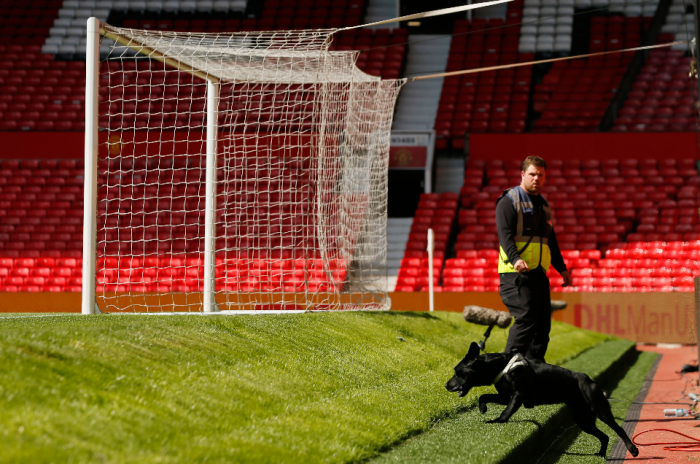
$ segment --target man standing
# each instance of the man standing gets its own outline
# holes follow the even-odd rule
[[[561,255],[552,225],[552,213],[547,202],[539,193],[545,182],[546,163],[541,157],[531,156],[522,161],[521,184],[504,192],[497,202],[496,211],[497,226],[500,245],[498,269],[500,276],[500,293],[502,300],[516,321],[510,329],[505,351],[509,352],[514,349],[527,357],[543,360],[548,346],[551,323],[551,303],[548,279],[546,273],[551,264],[563,276],[565,286],[570,284],[571,278]]]

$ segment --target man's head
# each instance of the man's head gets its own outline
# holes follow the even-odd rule
[[[546,162],[542,158],[535,156],[529,156],[522,162],[521,182],[521,186],[527,193],[535,195],[539,194],[540,189],[544,186],[546,171]]]

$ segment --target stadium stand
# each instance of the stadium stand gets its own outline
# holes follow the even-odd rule
[[[573,283],[576,291],[675,291],[691,291],[688,276],[700,274],[696,262],[700,247],[700,233],[697,228],[700,193],[700,177],[692,159],[606,160],[549,160],[549,174],[552,178],[543,193],[554,210],[555,228],[560,247],[573,277],[586,277]],[[471,160],[465,171],[465,184],[460,193],[460,208],[457,213],[456,229],[458,233],[452,249],[449,243],[446,248],[436,239],[436,250],[445,269],[436,278],[435,285],[440,284],[440,291],[497,291],[495,276],[498,244],[495,221],[495,201],[505,189],[520,183],[520,162],[504,162],[500,160],[478,161]],[[395,291],[419,291],[424,283],[410,278],[427,275],[420,259],[424,257],[425,242],[422,235],[407,248]],[[435,217],[426,200],[438,198],[424,193],[413,224],[429,224],[423,217]],[[557,272],[550,268],[551,289],[558,291],[575,291],[559,287],[562,282]],[[623,278],[638,275],[647,280],[604,280],[612,278]],[[670,259],[661,262],[640,260],[653,255],[658,260],[662,256]],[[654,270],[658,267],[669,269],[664,277]],[[595,267],[620,270],[599,270]],[[591,269],[596,272],[584,276]],[[442,233],[452,233],[445,228]]]
[[[163,16],[172,18],[180,14],[185,15],[215,15],[223,17],[236,12],[241,14],[245,11],[247,3],[245,0],[222,1],[160,0],[141,1],[97,0],[67,0],[62,2],[61,8],[50,32],[50,36],[43,45],[43,52],[70,56],[75,55],[84,55],[85,51],[86,21],[88,17],[94,17],[107,22],[110,15],[121,16],[131,13],[143,16]],[[148,29],[160,28],[166,30],[174,30],[177,26],[172,19],[165,19],[158,21],[145,19],[143,25]],[[184,20],[183,30],[197,31],[190,28],[189,20]],[[123,27],[139,27],[133,21]],[[234,25],[240,27],[240,20]],[[222,27],[224,20],[220,20]],[[104,50],[110,49],[106,45]]]
[[[667,34],[664,38],[669,41],[675,41],[692,40],[695,35],[695,26],[692,9],[689,9],[689,5],[681,0],[673,0],[671,5],[664,25],[661,32]],[[673,46],[673,49],[680,51],[687,51],[687,44],[678,44]]]
[[[544,194],[554,208],[559,242],[574,279],[574,287],[563,289],[557,272],[549,271],[553,291],[690,291],[700,260],[700,234],[697,230],[700,182],[693,160],[549,160],[551,181]],[[95,15],[125,27],[196,32],[219,32],[273,29],[341,27],[360,24],[367,6],[365,0],[265,1],[263,9],[248,18],[246,1],[77,1],[35,0],[18,3],[0,1],[3,43],[0,48],[0,130],[84,131],[84,62],[74,59],[84,53],[85,18]],[[536,132],[578,132],[595,130],[632,56],[612,56],[555,64],[534,87],[531,67],[445,78],[435,124],[438,149],[461,149],[468,132],[523,132],[530,106],[541,115],[532,128]],[[0,163],[0,291],[80,291],[82,243],[82,160],[19,160],[7,159]],[[494,214],[495,202],[503,189],[519,183],[519,163],[491,160],[486,163],[470,161],[460,194],[422,194],[398,273],[396,291],[426,291],[429,280],[426,247],[428,227],[436,232],[433,280],[437,291],[497,291],[496,261],[498,244]],[[509,3],[505,18],[456,20],[446,71],[528,61],[540,56],[571,53],[576,41],[572,11],[597,6],[582,0],[515,0]],[[614,131],[695,130],[692,81],[687,79],[689,57],[684,56],[685,47],[651,52],[618,117]],[[99,285],[120,291],[192,290],[200,287],[200,258],[187,255],[189,229],[197,220],[183,218],[182,227],[138,237],[151,258],[117,262],[100,258]],[[251,256],[242,261],[218,257],[217,282],[230,291],[293,289],[311,273],[310,285],[322,290],[332,284],[313,256],[299,255]],[[337,35],[333,47],[338,50],[367,50],[359,55],[358,66],[367,73],[388,78],[400,77],[406,54],[406,28],[345,31]],[[637,46],[657,2],[611,1],[610,14],[593,16],[586,34],[587,49],[592,52]],[[680,0],[674,0],[659,41],[682,40],[695,33],[691,15]],[[178,120],[166,107],[162,120],[139,121],[137,103],[128,103],[117,112],[132,115],[135,129]],[[182,159],[183,165],[162,167],[165,175],[200,175],[201,159]],[[127,63],[127,70],[150,82],[158,82],[158,71],[148,64]],[[128,211],[136,211],[132,190],[121,196],[103,194],[102,200],[117,201]],[[288,227],[301,226],[300,233],[288,239],[304,241],[315,235],[293,214]],[[162,275],[150,276],[153,260],[167,260]],[[346,265],[335,261],[332,273],[342,281]],[[200,104],[181,96],[173,110]],[[108,238],[119,224],[103,224],[99,233]],[[247,184],[258,184],[266,172],[260,171]],[[597,215],[592,203],[613,214]],[[251,229],[248,237],[254,245],[257,231]],[[280,210],[260,212],[272,216],[284,211]],[[285,166],[294,177],[296,167]],[[155,205],[141,205],[145,212]]]
[[[0,46],[6,60],[0,72],[0,130],[84,130],[84,62],[72,60],[84,52],[84,22],[90,16],[123,18],[122,26],[197,32],[223,32],[236,30],[287,29],[294,27],[340,27],[360,24],[364,10],[364,0],[332,2],[301,0],[287,12],[278,1],[268,0],[259,18],[235,18],[235,2],[144,2],[68,1],[42,13],[49,16],[53,29],[44,28],[34,45]],[[3,218],[0,234],[0,248],[3,260],[0,264],[0,288],[4,291],[80,291],[82,241],[82,160],[3,160],[0,166],[0,214]],[[231,290],[271,290],[286,285],[287,291],[303,282],[322,291],[332,284],[315,258],[302,251],[295,256],[251,256],[244,262],[218,257],[217,276],[220,284]],[[358,66],[371,74],[394,78],[400,74],[405,53],[406,30],[375,29],[367,31],[345,31],[337,37],[334,47],[340,50],[373,49],[359,55]],[[138,242],[145,251],[168,257],[170,266],[161,266],[164,272],[173,274],[167,289],[183,291],[201,286],[199,258],[187,256],[186,237],[197,218],[191,217],[177,230],[159,230],[158,235],[143,233]],[[165,290],[163,276],[158,276],[159,287],[149,284],[148,267],[154,264],[145,260],[115,263],[99,258],[98,291],[106,285],[118,291],[148,291]],[[162,171],[187,177],[188,189],[200,189],[192,175],[201,174],[201,159],[183,159]],[[149,62],[124,62],[136,81],[144,78],[150,83],[158,81],[158,73]],[[292,228],[300,233],[286,236],[285,240],[306,241],[315,233],[302,223],[302,215],[285,214]],[[138,211],[132,192],[123,191],[120,195],[101,193],[101,201],[118,201],[125,211]],[[118,109],[121,115],[131,115],[135,128],[151,127],[157,121],[139,121],[135,98]],[[346,271],[343,263],[336,262],[331,270],[335,281],[342,281]],[[107,240],[119,224],[104,223],[98,233]],[[232,6],[231,19],[220,19],[222,3]],[[297,182],[309,182],[295,175],[295,161],[284,167]],[[178,110],[186,105],[192,110],[197,98],[187,101],[179,95]],[[189,13],[195,4],[195,19],[176,19],[180,13]],[[117,108],[104,108],[101,127],[107,127],[109,111]],[[222,202],[233,209],[237,200],[229,195]],[[272,217],[289,211],[257,211]],[[256,231],[250,230],[247,236],[252,245],[256,239]],[[13,9],[19,20],[25,20],[24,11]],[[157,123],[170,122],[168,110]],[[249,178],[247,185],[259,185],[262,180]],[[156,205],[145,204],[140,207],[146,212]],[[265,170],[256,170],[256,176],[266,176]],[[221,240],[226,241],[229,231],[223,231]],[[312,275],[311,280],[302,278],[304,274]],[[106,247],[122,246],[109,243]]]
[[[599,8],[609,5],[605,12],[612,14],[611,18],[629,18],[650,17],[654,15],[659,0],[641,3],[634,0],[615,0],[608,2],[593,2],[586,0],[527,0],[523,11],[519,51],[529,53],[557,53],[567,55],[571,52],[573,46],[574,16],[575,8],[581,12],[591,8]],[[620,45],[615,41],[623,38],[622,31],[615,26],[609,29],[610,37],[612,44]],[[624,39],[632,38],[641,32],[630,25],[629,29],[625,29]],[[593,25],[591,32],[599,39],[601,34],[606,32],[599,24]],[[592,42],[591,51],[603,51],[602,47]],[[616,24],[620,19],[612,19]]]
[[[519,49],[521,53],[536,53],[569,52],[571,48],[573,25],[574,1],[549,2],[527,1],[523,10],[521,34],[520,36]]]
[[[697,129],[694,93],[698,90],[693,88],[695,83],[687,78],[690,58],[684,57],[682,51],[672,50],[657,51],[653,50],[650,55],[645,66],[630,91],[623,107],[618,113],[613,130],[617,132],[636,131],[692,131]]]
[[[593,132],[597,127],[632,58],[633,53],[622,55],[615,54],[579,60],[556,62],[544,77],[541,84],[536,85],[533,100],[533,110],[541,115],[534,125],[533,132]],[[639,46],[642,27],[650,18],[615,16],[598,16],[591,18],[589,49],[591,53]]]
[[[19,2],[4,0],[0,4],[0,35],[3,45],[42,46],[47,37],[62,4],[62,0],[31,0]],[[18,54],[23,50],[14,48],[10,51],[0,51],[0,53]],[[4,57],[3,63],[12,58]],[[39,51],[33,51],[30,53],[42,53]]]
[[[74,129],[74,123],[83,113],[81,103],[84,99],[84,63],[74,62],[56,61],[53,55],[42,53],[42,46],[59,11],[62,1],[33,0],[25,2],[1,2],[0,7],[0,20],[3,24],[1,30],[3,41],[0,47],[0,70],[0,131],[17,130],[81,130],[80,122]],[[73,92],[76,86],[83,89],[82,94],[74,97]]]
[[[613,130],[617,132],[637,131],[689,131],[696,130],[694,99],[695,90],[692,81],[687,78],[691,59],[685,56],[689,45],[681,43],[672,46],[670,50],[652,50],[646,60],[645,64],[628,93],[623,107],[618,111]],[[666,43],[693,39],[695,29],[693,14],[686,11],[687,7],[682,1],[674,0],[671,4],[663,26],[657,39],[657,43]]]
[[[3,62],[0,72],[0,130],[35,130],[48,131],[52,130],[67,131],[84,129],[84,93],[85,79],[84,62],[54,60],[53,55],[40,54],[41,47],[37,45],[20,46],[7,46],[7,52],[22,47],[19,54],[7,53],[8,61]]]
[[[434,285],[438,285],[438,278],[444,261],[444,257],[458,205],[458,195],[453,193],[432,194],[422,194],[416,212],[406,246],[406,251],[398,272],[397,287],[401,287],[403,291],[415,291],[427,286],[429,279],[429,271],[427,257],[427,232],[431,227],[434,232]]]
[[[340,32],[332,47],[337,50],[369,50],[369,52],[361,53],[358,58],[357,66],[366,73],[387,78],[398,78],[402,70],[406,53],[407,31],[403,29],[381,29],[367,30],[362,29]]]
[[[28,29],[7,28],[8,43],[22,42],[16,45],[0,45],[0,53],[3,58],[0,65],[0,130],[83,131],[85,68],[84,62],[86,18],[92,16],[105,20],[114,18],[116,26],[193,32],[219,32],[316,27],[342,27],[360,24],[365,7],[364,0],[352,0],[335,2],[299,0],[296,5],[286,1],[283,8],[278,0],[267,0],[259,18],[243,18],[241,13],[245,10],[246,2],[142,1],[82,1],[48,2],[37,0],[22,8],[8,10],[7,20],[38,27]],[[333,46],[339,50],[357,49],[370,51],[359,54],[357,65],[366,73],[393,79],[401,74],[406,51],[406,29],[378,29],[341,32]],[[102,109],[101,127],[108,127],[108,111],[117,111],[137,128],[154,127],[164,120],[173,122],[177,126],[176,103],[165,103],[161,119],[139,120],[136,98],[117,108],[113,105]],[[159,74],[154,64],[127,62],[125,70],[130,71],[135,83],[143,82],[158,83]],[[203,112],[197,110],[203,96],[196,93],[189,102],[180,91],[177,104],[178,112],[188,105],[203,118]],[[183,75],[176,81],[162,81],[163,91],[175,92],[188,76]],[[107,66],[120,67],[115,61]],[[103,44],[106,53],[110,46]],[[107,91],[101,87],[102,96]]]
[[[437,149],[453,148],[463,149],[465,132],[522,132],[525,128],[531,80],[531,67],[522,68],[492,71],[445,78],[435,123]],[[516,0],[509,3],[505,21],[499,18],[467,20],[456,20],[448,61],[447,71],[475,68],[530,61],[534,58],[534,53],[518,53],[518,41],[523,4],[523,0]]]

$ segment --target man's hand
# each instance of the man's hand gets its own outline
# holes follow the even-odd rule
[[[572,284],[570,283],[572,282],[570,273],[567,271],[565,271],[561,273],[562,279],[563,277],[563,282],[562,287],[566,287]]]
[[[520,259],[515,263],[514,268],[518,273],[526,272],[530,270],[527,264],[524,260]]]

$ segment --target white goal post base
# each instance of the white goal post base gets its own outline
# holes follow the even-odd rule
[[[217,312],[188,312],[184,311],[178,312],[139,312],[101,313],[107,315],[123,315],[168,316],[230,316],[253,315],[297,315],[315,313],[325,313],[332,312],[332,310],[225,310]],[[385,309],[384,311],[389,311],[389,309]]]
[[[180,312],[153,312],[115,313],[119,315],[141,315],[164,316],[226,316],[249,315],[298,315],[313,312],[327,312],[325,311],[297,310],[266,310],[262,311],[250,310],[223,310],[225,311],[213,312],[188,312],[184,311]]]

